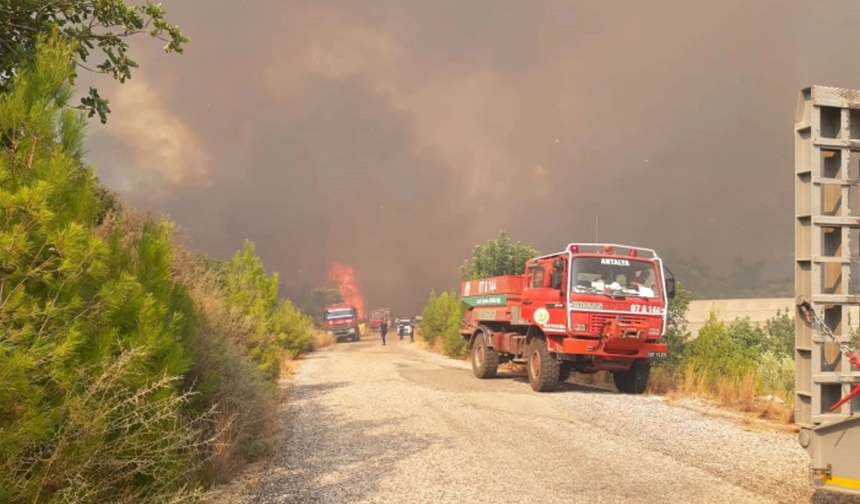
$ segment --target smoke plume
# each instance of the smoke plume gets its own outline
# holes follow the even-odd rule
[[[457,288],[458,267],[474,246],[504,231],[546,253],[562,249],[568,242],[593,240],[599,218],[599,238],[697,258],[719,274],[737,257],[767,264],[766,276],[793,274],[793,117],[799,89],[812,83],[860,88],[860,66],[855,66],[860,3],[850,0],[817,2],[782,0],[700,2],[660,0],[650,2],[463,0],[259,0],[249,3],[164,1],[166,10],[192,39],[182,57],[166,56],[144,39],[134,41],[132,52],[141,63],[127,91],[102,79],[95,83],[115,108],[106,126],[92,125],[89,158],[109,186],[119,189],[131,203],[172,215],[191,237],[194,246],[220,258],[230,257],[246,237],[255,241],[266,264],[279,272],[286,286],[324,285],[332,261],[351,263],[369,301],[408,316],[417,314],[431,290]]]

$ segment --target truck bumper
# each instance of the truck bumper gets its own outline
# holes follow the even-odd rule
[[[660,343],[643,343],[636,348],[623,353],[617,352],[608,352],[602,347],[594,350],[599,341],[592,339],[566,338],[555,339],[551,338],[552,343],[549,343],[549,351],[560,354],[583,355],[615,360],[630,360],[644,358],[666,358],[668,351],[668,345]]]
[[[356,331],[353,327],[349,329],[342,329],[330,330],[329,333],[333,335],[337,339],[351,338],[355,336]]]

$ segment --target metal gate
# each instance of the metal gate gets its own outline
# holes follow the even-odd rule
[[[818,487],[860,494],[860,414],[860,396],[855,397],[834,410],[830,409],[853,390],[860,379],[860,372],[840,352],[840,345],[850,345],[849,314],[853,305],[860,305],[857,268],[860,263],[860,214],[858,207],[860,189],[860,90],[813,86],[801,91],[796,114],[795,169],[796,173],[795,278],[798,303],[807,302],[832,332],[835,340],[828,338],[820,323],[798,310],[796,317],[796,368],[795,423],[800,426],[799,443],[810,454],[813,483]]]

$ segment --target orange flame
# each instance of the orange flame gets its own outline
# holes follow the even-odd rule
[[[353,268],[351,266],[334,262],[328,274],[329,280],[336,282],[345,303],[356,307],[358,313],[359,319],[364,319],[365,311],[365,301],[357,285]]]

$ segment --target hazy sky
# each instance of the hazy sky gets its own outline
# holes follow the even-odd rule
[[[807,2],[780,0],[700,2],[685,0],[632,1],[484,0],[305,0],[191,1],[163,0],[170,17],[192,40],[183,56],[166,56],[147,38],[134,39],[133,52],[142,66],[122,87],[98,80],[114,111],[106,126],[92,123],[88,155],[105,182],[137,206],[169,213],[198,247],[219,258],[229,258],[246,237],[254,240],[268,268],[280,272],[286,285],[327,285],[327,271],[334,260],[353,265],[370,307],[386,304],[401,312],[419,310],[430,290],[457,287],[458,267],[472,247],[503,230],[547,253],[561,248],[569,241],[593,241],[598,214],[601,239],[697,256],[715,266],[741,254],[749,261],[766,260],[779,272],[791,274],[793,251],[793,117],[799,88],[812,84],[860,87],[859,4],[854,0]]]

